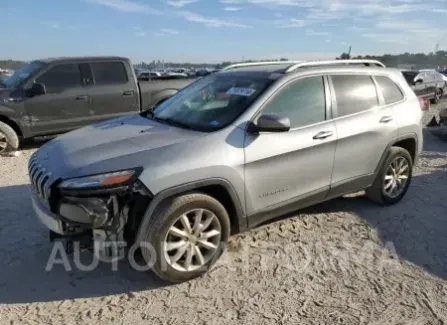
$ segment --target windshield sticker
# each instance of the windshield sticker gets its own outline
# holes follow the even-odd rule
[[[211,123],[210,121],[210,125],[215,126],[216,126],[216,127],[220,125],[220,122],[216,121],[212,121]]]
[[[226,93],[230,95],[241,96],[249,97],[257,90],[249,88],[245,88],[231,87]]]

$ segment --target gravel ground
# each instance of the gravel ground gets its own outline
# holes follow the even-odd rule
[[[70,258],[71,271],[66,271],[62,265],[57,265],[50,271],[45,270],[53,246],[48,241],[47,233],[34,216],[30,202],[30,191],[26,167],[28,159],[35,148],[26,149],[20,157],[0,158],[0,284],[0,324],[236,324],[413,324],[447,324],[447,220],[445,216],[447,205],[443,191],[447,190],[447,144],[437,139],[427,131],[425,135],[425,150],[415,170],[415,176],[406,198],[396,206],[385,208],[372,204],[360,194],[332,201],[303,211],[288,219],[283,219],[232,238],[229,250],[211,271],[202,278],[184,284],[169,286],[148,273],[134,271],[125,263],[120,263],[114,272],[109,264],[103,264],[89,272],[76,269]]]

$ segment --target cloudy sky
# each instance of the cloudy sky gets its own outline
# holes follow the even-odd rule
[[[157,59],[197,62],[218,62],[225,60],[255,59],[285,57],[292,59],[314,59],[333,58],[353,45],[353,54],[368,54],[434,51],[436,44],[447,51],[447,0],[197,0],[0,0],[1,23],[0,42],[0,58],[31,59],[53,56],[102,55],[121,55],[129,57],[136,62]]]

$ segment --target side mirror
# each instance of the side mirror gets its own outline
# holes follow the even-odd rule
[[[35,96],[42,95],[46,94],[46,88],[44,84],[40,83],[33,83],[31,87],[27,91],[27,93],[30,97]]]
[[[247,131],[250,133],[269,132],[286,132],[290,130],[290,122],[289,118],[280,116],[276,114],[263,114],[257,119],[256,123],[251,123],[248,127]]]
[[[415,85],[422,84],[423,83],[423,79],[421,78],[419,78],[415,80],[414,83]]]

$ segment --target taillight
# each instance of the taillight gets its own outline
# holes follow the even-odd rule
[[[430,101],[423,97],[418,97],[419,103],[422,111],[423,110],[429,110],[430,106]]]

